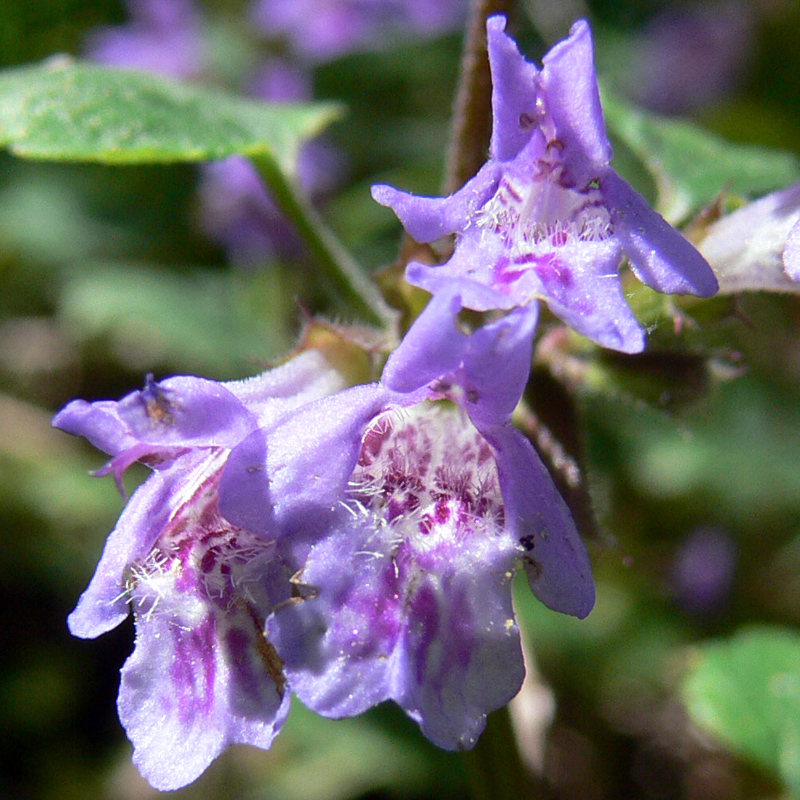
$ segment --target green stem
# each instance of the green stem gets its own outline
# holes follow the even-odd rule
[[[542,800],[548,796],[542,782],[534,778],[524,765],[519,754],[508,708],[505,707],[489,715],[486,728],[474,749],[464,753],[464,764],[470,785],[472,800]]]
[[[269,158],[252,157],[252,161],[281,209],[292,222],[315,262],[336,293],[367,321],[388,328],[394,327],[396,314],[385,302],[375,286],[306,198]]]

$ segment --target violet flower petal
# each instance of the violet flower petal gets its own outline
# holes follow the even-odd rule
[[[528,379],[531,364],[533,335],[538,315],[536,305],[516,310],[503,319],[477,330],[470,338],[469,350],[464,359],[463,377],[464,405],[474,423],[481,429],[487,426],[504,424],[508,421],[521,397]]]
[[[606,135],[602,109],[594,64],[591,32],[585,20],[579,20],[573,25],[568,38],[556,44],[543,59],[541,84],[547,99],[546,109],[552,120],[557,138],[563,145],[562,157],[565,169],[574,186],[583,187],[596,178],[598,169],[607,165],[611,159],[612,151]]]
[[[370,541],[376,535],[369,520],[356,518],[340,508],[337,518],[339,525],[312,548],[301,577],[313,594],[309,600],[295,603],[280,610],[268,621],[267,634],[282,656],[292,689],[308,707],[325,716],[337,718],[357,715],[391,697],[390,680],[393,657],[392,652],[402,621],[402,611],[395,602],[397,578],[392,564],[374,554]]]
[[[209,609],[207,604],[182,592],[177,598],[160,597],[162,606],[175,601],[169,609],[155,607],[151,615],[137,618],[137,646],[123,667],[118,707],[120,719],[134,746],[134,762],[153,787],[165,791],[179,788],[195,780],[226,747],[237,742],[268,748],[289,714],[290,692],[278,688],[265,665],[259,643],[265,640],[249,615],[243,611],[227,615]]]
[[[295,692],[311,708],[330,717],[356,714],[384,699],[396,700],[438,746],[454,749],[473,746],[488,713],[506,703],[519,690],[524,670],[511,600],[511,581],[519,546],[502,527],[502,500],[490,449],[476,429],[465,425],[459,411],[423,403],[405,412],[379,416],[366,436],[347,500],[338,511],[333,525],[311,550],[302,574],[301,601],[281,608],[268,623],[268,633],[285,658],[287,675]]]
[[[428,305],[409,330],[400,345],[390,356],[384,368],[381,381],[387,388],[397,392],[412,392],[430,384],[442,376],[456,370],[463,360],[470,337],[460,331],[456,323],[456,318],[461,308],[461,300],[457,293],[450,291],[443,291],[432,298]]]
[[[487,22],[487,39],[493,86],[492,99],[493,126],[490,149],[493,159],[508,161],[516,157],[530,139],[532,129],[537,121],[531,116],[536,105],[536,82],[539,72],[535,65],[525,60],[513,39],[504,34],[506,19],[501,16],[493,16]]]
[[[137,440],[131,433],[128,426],[120,417],[118,411],[118,401],[98,401],[92,403],[79,399],[71,402],[55,415],[52,425],[68,433],[86,438],[95,447],[113,456],[117,455],[137,444]]]
[[[188,376],[178,376],[159,382],[149,379],[144,390],[132,393],[119,402],[118,411],[120,417],[137,440],[164,446],[195,447],[219,446],[231,447],[237,443],[255,427],[256,421],[240,400],[221,383]]]
[[[567,507],[541,460],[528,440],[515,428],[507,426],[486,429],[481,432],[495,449],[499,478],[506,507],[506,525],[525,550],[524,563],[532,591],[540,601],[553,610],[583,618],[589,614],[595,603],[595,591],[588,555]]]
[[[704,258],[688,240],[648,206],[645,200],[614,172],[609,169],[600,177],[600,187],[608,206],[615,232],[636,276],[646,284],[664,293],[679,294],[693,294],[703,297],[710,297],[718,291],[718,284],[713,272]]]
[[[405,686],[397,690],[397,701],[421,727],[423,733],[436,745],[451,750],[472,748],[485,727],[487,714],[507,704],[519,692],[525,673],[518,627],[515,620],[511,594],[507,553],[482,552],[480,556],[489,556],[489,560],[483,560],[480,570],[470,569],[466,562],[459,559],[451,573],[420,587],[408,611],[410,621],[404,631],[403,652],[407,659]]]
[[[457,192],[446,198],[436,198],[415,196],[386,185],[376,185],[372,187],[372,197],[377,202],[392,209],[413,238],[420,242],[428,243],[463,229],[465,219],[469,217],[474,209],[482,206],[495,193],[500,175],[500,168],[493,162],[489,162]]]

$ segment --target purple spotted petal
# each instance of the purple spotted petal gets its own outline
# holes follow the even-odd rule
[[[608,206],[616,234],[634,272],[640,280],[661,292],[679,294],[693,294],[705,297],[713,296],[719,290],[716,278],[707,262],[690,242],[647,205],[646,201],[613,171],[609,170],[600,179],[601,190]]]
[[[503,162],[515,158],[531,137],[531,128],[537,126],[535,115],[538,71],[535,65],[525,61],[513,40],[504,33],[506,22],[503,16],[493,16],[487,22],[487,44],[493,82],[492,104],[493,128],[490,149],[493,158]]]
[[[483,728],[487,713],[507,703],[518,690],[524,675],[519,639],[511,601],[511,581],[519,547],[503,528],[503,503],[490,449],[476,429],[466,424],[457,410],[424,404],[405,411],[390,412],[375,419],[366,437],[348,492],[332,524],[311,551],[301,575],[300,601],[279,609],[268,624],[268,633],[284,657],[290,684],[305,704],[323,714],[336,717],[356,714],[384,699],[395,699],[437,745],[451,749],[470,748]]]
[[[272,677],[263,650],[265,640],[251,617],[244,611],[226,615],[211,609],[201,599],[188,597],[184,588],[178,598],[163,594],[149,615],[139,615],[136,648],[123,667],[118,705],[120,718],[134,746],[134,762],[153,787],[164,791],[177,789],[195,780],[228,745],[241,742],[268,749],[288,714],[290,693]],[[275,656],[272,671],[280,663]]]
[[[588,24],[582,19],[572,26],[569,38],[555,45],[544,58],[541,76],[541,85],[546,101],[546,111],[552,118],[555,136],[563,145],[562,153],[566,171],[573,185],[583,187],[597,177],[598,169],[607,165],[611,159],[612,151],[606,135],[602,110],[593,59],[592,39]]]
[[[171,512],[169,501],[178,484],[190,474],[192,468],[182,464],[154,474],[133,494],[108,540],[94,576],[68,620],[71,633],[82,638],[94,638],[116,627],[127,617],[130,611],[124,585],[128,566],[136,560],[144,557],[160,534]]]
[[[551,609],[581,618],[587,617],[595,604],[595,592],[588,555],[568,509],[541,460],[525,437],[515,428],[509,426],[483,430],[484,435],[495,449],[500,482],[505,502],[509,530],[525,550],[524,562],[532,590],[539,600]]]
[[[106,470],[119,478],[126,465],[141,459],[156,470],[130,500],[108,542],[93,579],[68,621],[75,636],[94,637],[114,627],[132,610],[137,620],[137,646],[124,668],[119,703],[120,716],[135,747],[134,760],[154,787],[176,789],[195,779],[224,748],[237,741],[267,748],[285,720],[289,703],[280,657],[263,635],[265,620],[276,606],[289,600],[293,589],[288,578],[299,569],[290,548],[280,548],[266,530],[254,532],[235,525],[220,512],[222,473],[232,449],[263,461],[269,430],[297,409],[340,388],[343,381],[320,354],[308,353],[252,380],[224,384],[183,376],[156,383],[149,378],[144,391],[133,393],[117,403],[71,403],[54,421],[66,430],[86,436],[115,455]],[[233,485],[228,501],[262,521],[271,519],[269,481],[258,487]]]

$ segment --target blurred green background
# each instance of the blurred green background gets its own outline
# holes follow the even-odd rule
[[[675,362],[626,362],[606,383],[573,387],[581,428],[568,434],[586,451],[586,484],[601,525],[589,544],[598,582],[598,607],[583,623],[546,611],[522,591],[517,604],[542,681],[530,685],[527,750],[556,798],[767,798],[800,789],[800,303],[796,296],[737,297],[711,324],[702,344],[704,381],[688,390],[689,403],[648,402],[619,376],[626,370],[649,382],[652,369],[675,374]],[[294,346],[300,308],[346,318],[319,290],[308,260],[272,259],[257,268],[235,264],[200,225],[196,167],[108,167],[27,162],[0,155],[0,781],[0,797],[42,800],[77,798],[139,799],[155,796],[130,763],[130,748],[115,716],[118,670],[133,646],[131,622],[93,642],[71,639],[64,621],[85,586],[123,503],[110,480],[89,477],[104,459],[87,445],[49,428],[50,416],[71,398],[116,398],[142,385],[143,375],[191,372],[221,380],[250,375]],[[760,144],[800,154],[800,5],[789,0],[682,4],[651,1],[550,4],[531,0],[515,24],[527,53],[538,58],[578,15],[588,14],[595,33],[598,68],[609,86],[660,113],[684,115],[737,143]],[[337,190],[328,193],[323,214],[364,265],[373,270],[394,260],[400,231],[393,216],[369,200],[369,184],[385,181],[422,194],[438,192],[461,45],[457,33],[422,42],[400,41],[321,64],[314,71],[315,98],[342,100],[349,111],[328,133],[344,164]],[[436,751],[395,708],[383,708],[360,719],[335,722],[315,718],[298,704],[271,752],[234,747],[180,798],[320,799],[464,796],[465,766],[457,755]],[[61,53],[82,54],[91,29],[126,21],[126,7],[110,0],[4,0],[0,5],[0,67],[10,67]],[[210,61],[207,82],[236,90],[265,47],[248,23],[246,2],[201,2]],[[128,477],[132,489],[145,471]]]

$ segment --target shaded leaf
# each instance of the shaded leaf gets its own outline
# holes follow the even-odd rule
[[[609,128],[642,162],[655,179],[659,191],[658,208],[673,223],[681,221],[710,203],[724,190],[743,195],[759,195],[783,187],[800,179],[800,164],[794,155],[759,147],[733,144],[693,123],[668,119],[634,108],[606,90],[603,94],[603,107]]]
[[[218,378],[234,378],[253,370],[290,345],[288,321],[295,304],[281,283],[282,276],[277,268],[235,276],[228,273],[194,271],[191,275],[176,275],[173,271],[157,266],[98,263],[75,269],[64,285],[59,308],[62,319],[70,325],[79,341],[102,336],[108,337],[118,357],[134,369],[146,370],[154,366],[210,374]]]
[[[683,687],[684,699],[695,721],[732,749],[780,776],[795,796],[800,797],[800,637],[796,632],[781,628],[763,626],[741,631],[728,641],[710,642],[699,647]]]

